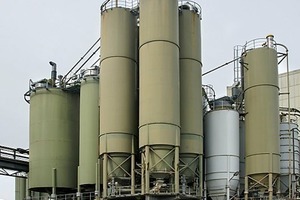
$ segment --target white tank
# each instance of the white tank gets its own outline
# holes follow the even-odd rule
[[[238,187],[239,179],[239,115],[237,111],[233,110],[229,107],[218,107],[213,110],[209,112],[205,115],[204,122],[204,128],[205,152],[206,170],[205,175],[208,194],[213,200],[222,200],[226,197],[228,190],[231,197],[236,193]]]
[[[289,137],[289,123],[287,122],[281,122],[280,125],[280,154],[281,156],[280,160],[281,188],[281,192],[285,193],[288,189],[289,181],[289,165],[291,170],[290,171],[292,180],[296,181],[295,180],[296,176],[299,176],[299,141],[298,137],[299,133],[298,129],[298,125],[294,123],[290,123],[290,136],[292,137]],[[291,153],[289,153],[289,148],[291,148]]]

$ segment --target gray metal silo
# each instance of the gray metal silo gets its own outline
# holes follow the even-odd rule
[[[78,175],[79,185],[86,191],[95,191],[96,177],[96,165],[98,158],[98,146],[99,124],[99,68],[97,67],[96,67],[82,71],[82,77],[80,83],[80,113],[79,146],[79,168]]]
[[[280,163],[280,180],[281,184],[280,189],[282,194],[286,196],[289,192],[289,188],[294,195],[296,190],[297,180],[299,177],[299,131],[297,123],[295,123],[296,120],[288,122],[287,117],[281,115],[280,128],[280,156],[281,154]]]
[[[264,196],[266,192],[271,200],[274,192],[276,193],[277,184],[276,182],[280,172],[279,165],[280,161],[279,142],[279,101],[278,96],[279,92],[278,81],[278,69],[276,44],[272,35],[266,37],[266,39],[260,40],[254,40],[249,42],[245,45],[245,49],[242,55],[242,64],[244,75],[245,114],[245,127],[246,155],[245,162],[246,166],[245,189],[245,198],[247,199],[249,195],[252,196]]]
[[[100,81],[100,89],[99,93],[100,99],[100,154],[103,164],[103,197],[114,195],[116,182],[119,188],[126,187],[130,187],[129,193],[134,193],[135,185],[134,172],[135,166],[135,154],[136,152],[135,145],[137,141],[137,51],[137,18],[133,10],[134,1],[130,1],[131,3],[126,4],[127,1],[110,0],[105,2],[101,7],[101,49],[100,72],[101,76]]]
[[[179,157],[180,135],[180,92],[179,69],[179,41],[178,0],[140,0],[140,42],[139,46],[140,60],[139,94],[140,99],[139,112],[139,146],[142,157],[142,194],[158,193],[165,192],[179,193]]]
[[[202,176],[203,154],[203,117],[202,94],[202,78],[201,45],[201,29],[200,25],[201,15],[201,7],[196,3],[192,1],[179,1],[179,36],[180,52],[179,56],[180,66],[180,119],[181,123],[180,148],[180,160],[182,168],[180,169],[181,193],[193,193],[194,195],[201,196],[202,192],[202,184],[203,180]]]
[[[232,108],[232,103],[230,99],[224,97],[214,102],[213,110],[207,113],[204,118],[205,153],[205,161],[206,165],[205,172],[205,178],[208,194],[211,199],[216,200],[231,199],[237,192],[239,181],[239,113]]]

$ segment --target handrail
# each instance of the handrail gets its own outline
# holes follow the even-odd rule
[[[8,147],[2,146],[0,146],[0,158],[10,159],[13,160],[27,162],[29,161],[29,151],[24,149],[18,148],[16,149]]]
[[[113,8],[118,8],[118,7],[122,8],[126,8],[131,10],[136,9],[139,7],[139,0],[107,0],[100,6],[101,13],[103,13],[103,12]]]
[[[178,0],[178,6],[180,11],[183,10],[190,10],[196,12],[200,17],[201,20],[202,18],[202,9],[200,5],[196,2],[191,0]]]
[[[277,48],[275,40],[273,39],[274,37],[273,35],[269,35],[265,38],[257,38],[246,42],[244,46],[244,52],[248,51],[246,50],[251,50],[263,47],[267,47],[277,50]]]

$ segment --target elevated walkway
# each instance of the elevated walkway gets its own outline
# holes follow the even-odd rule
[[[15,149],[10,147],[0,146],[0,175],[23,177],[27,175],[25,175],[29,170],[29,151],[24,149],[18,148]]]

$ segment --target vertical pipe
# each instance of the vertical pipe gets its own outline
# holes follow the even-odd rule
[[[227,160],[227,177],[226,192],[226,199],[229,200],[230,198],[229,199],[230,192],[230,188],[229,181],[230,183],[230,179],[229,175],[230,177],[229,171],[230,167],[229,164],[230,166],[229,161],[229,156],[226,156]]]
[[[273,196],[273,175],[272,171],[273,167],[273,156],[271,152],[269,155],[270,162],[269,160],[270,166],[269,165],[270,170],[269,177],[267,178],[269,178],[268,182],[269,188],[268,187],[269,195],[269,200],[272,200]]]
[[[269,184],[268,182],[269,186],[269,190],[268,188],[269,192],[269,200],[272,200],[273,198],[273,187],[272,182],[273,174],[271,173],[269,173]]]
[[[245,179],[245,191],[244,192],[245,200],[248,200],[248,177],[246,174]]]
[[[96,166],[96,171],[95,172],[96,176],[95,179],[96,177],[95,184],[95,196],[97,200],[99,196],[99,166],[98,162],[100,161],[97,161]]]
[[[107,196],[107,188],[108,190],[107,186],[108,182],[107,184],[108,179],[107,174],[108,176],[107,171],[108,157],[106,156],[109,156],[105,153],[103,156],[103,198],[106,198]]]
[[[145,162],[145,181],[144,179],[145,183],[145,194],[149,194],[150,188],[150,181],[149,166],[149,157],[150,149],[148,145],[145,148],[145,159],[146,157]]]
[[[57,178],[56,180],[57,176],[56,178],[57,174],[56,173],[56,168],[52,168],[52,191],[51,198],[54,198],[55,200],[56,196],[56,184]]]
[[[142,195],[145,194],[145,167],[146,169],[145,161],[146,157],[145,159],[145,152],[142,152],[141,159],[142,159],[141,168],[141,191]]]
[[[77,193],[76,194],[77,200],[80,200],[80,166],[78,166],[78,176],[77,180],[78,178],[77,185]]]
[[[132,136],[132,146],[131,161],[131,194],[133,195],[135,192],[135,145],[134,136]]]
[[[179,181],[180,183],[179,178],[179,148],[177,145],[175,148],[175,157],[174,161],[175,165],[174,163],[175,171],[175,179],[174,177],[175,183],[174,182],[175,187],[175,194],[179,194]]]
[[[291,186],[292,182],[291,178],[292,180],[291,171],[291,141],[290,143],[291,137],[291,129],[290,131],[291,127],[290,120],[291,120],[290,115],[290,88],[289,81],[290,83],[289,78],[289,71],[288,54],[288,50],[286,49],[287,68],[287,87],[288,103],[288,127],[289,143],[289,198],[292,198],[291,191],[292,193]]]
[[[203,176],[204,172],[203,174],[203,155],[200,155],[199,162],[199,193],[201,194],[199,194],[201,198],[204,194],[203,195],[203,191],[204,186],[203,183],[204,183]]]

